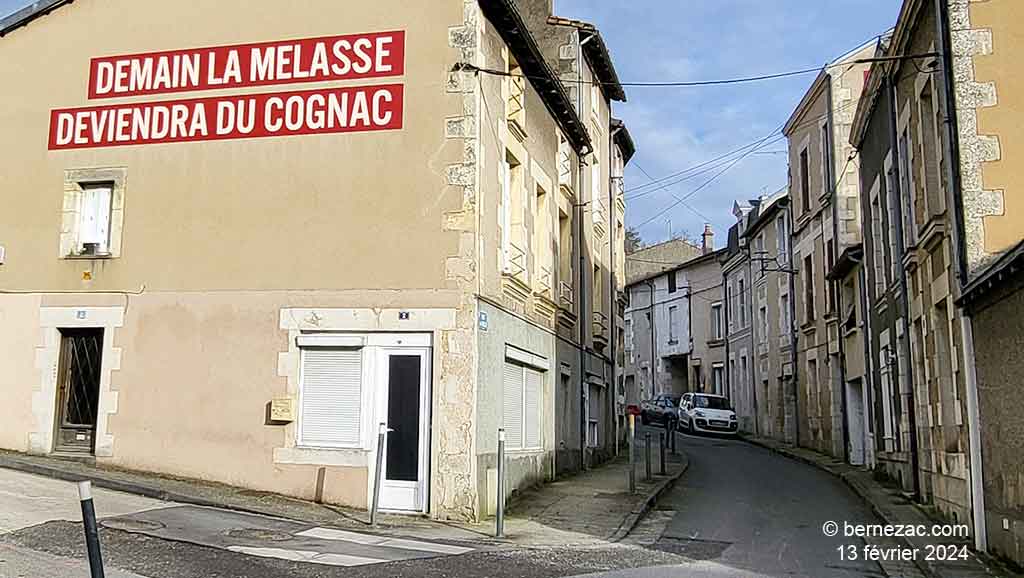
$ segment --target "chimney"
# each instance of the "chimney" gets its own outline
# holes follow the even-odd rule
[[[702,235],[702,254],[708,254],[714,250],[714,234],[710,225],[711,224],[705,223],[705,229]]]

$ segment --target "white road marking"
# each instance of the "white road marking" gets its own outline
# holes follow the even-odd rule
[[[409,550],[452,555],[458,555],[472,551],[472,548],[461,547],[443,544],[423,542],[414,540],[400,539],[369,535],[328,528],[313,528],[296,534],[298,536],[349,542],[364,545],[398,548]]]
[[[238,546],[230,546],[226,549],[231,551],[259,557],[272,558],[293,561],[338,566],[355,566],[377,564],[387,562],[389,560],[330,553],[322,553],[314,551]]]

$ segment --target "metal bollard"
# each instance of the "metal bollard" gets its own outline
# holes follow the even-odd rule
[[[496,527],[495,538],[504,538],[504,519],[505,497],[505,432],[503,428],[499,428],[498,432],[497,465],[497,502]]]
[[[665,432],[659,432],[659,444],[660,462],[660,466],[659,475],[666,476],[665,453],[666,449],[665,446]]]
[[[629,451],[629,466],[628,481],[630,494],[636,494],[636,488],[635,455],[635,415],[631,414],[630,413],[628,423]]]
[[[645,432],[645,475],[646,473],[645,481],[649,482],[653,480],[652,474],[651,453],[651,436],[650,432]]]
[[[91,574],[91,578],[105,578],[100,546],[94,503],[91,494],[91,481],[81,481],[78,485],[87,550]]]
[[[676,442],[678,426],[678,422],[672,430],[670,434],[671,438],[671,451],[672,455],[677,455],[677,449]]]
[[[377,449],[376,461],[375,480],[373,489],[372,504],[370,514],[370,523],[371,527],[376,527],[376,517],[378,508],[383,466],[383,459],[386,437],[388,430],[386,424],[382,422],[379,426]]]

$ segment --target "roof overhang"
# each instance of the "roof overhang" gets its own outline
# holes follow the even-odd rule
[[[576,112],[572,101],[559,78],[547,63],[536,41],[518,10],[513,0],[478,0],[483,13],[497,30],[511,50],[524,74],[538,93],[576,151],[581,154],[588,154],[594,150],[586,129]]]
[[[37,0],[31,4],[1,19],[0,20],[0,37],[4,36],[14,30],[29,23],[37,18],[44,16],[63,5],[70,4],[74,0]]]
[[[823,68],[785,124],[783,130],[783,134],[789,136],[795,129],[798,124],[818,97],[827,87],[830,76],[826,68]]]
[[[972,309],[1000,290],[1013,284],[1024,284],[1024,241],[1021,241],[986,268],[971,282],[965,287],[957,304],[967,308]]]
[[[856,269],[857,266],[863,262],[864,251],[861,242],[846,248],[839,256],[831,270],[827,272],[826,278],[831,281],[838,281],[843,279]]]
[[[623,153],[623,160],[624,164],[629,162],[636,152],[635,144],[624,122],[620,119],[612,118],[610,123],[613,130],[613,140],[615,144],[619,146]]]
[[[588,63],[600,81],[603,92],[609,99],[622,102],[626,102],[626,95],[618,76],[606,44],[596,26],[587,22],[555,16],[548,17],[548,24],[559,26],[569,26],[588,34],[585,38],[581,37],[583,53]]]
[[[710,261],[718,260],[726,254],[727,249],[723,248],[696,256],[678,265],[668,265],[664,269],[646,274],[630,281],[626,285],[626,287],[631,287],[670,273],[682,270]],[[626,257],[628,262],[629,256]]]

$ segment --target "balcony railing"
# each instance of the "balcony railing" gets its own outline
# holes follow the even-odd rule
[[[527,277],[527,260],[525,250],[513,243],[509,245],[505,273],[526,283]]]
[[[546,296],[550,298],[552,286],[552,270],[548,267],[541,267],[536,278],[537,282],[536,292],[541,295]]]
[[[592,317],[592,331],[595,347],[602,348],[608,345],[609,321],[607,315],[600,311],[594,311]]]
[[[562,308],[569,310],[571,310],[574,304],[574,294],[572,285],[563,281],[558,283],[559,293],[559,303]]]
[[[558,167],[559,174],[558,179],[559,185],[571,189],[572,187],[572,161],[568,144],[562,141],[559,146]]]

